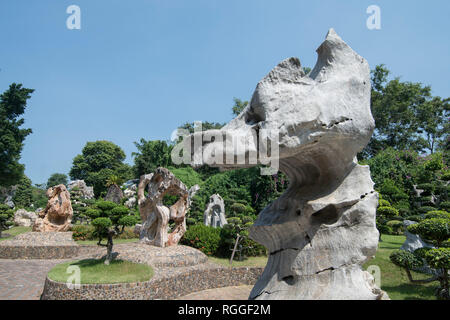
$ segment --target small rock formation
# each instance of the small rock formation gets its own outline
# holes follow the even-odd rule
[[[70,195],[63,183],[54,187],[48,189],[46,194],[49,199],[46,208],[40,212],[38,217],[35,222],[32,230],[36,232],[66,232],[70,230],[73,211],[70,199]]]
[[[79,193],[80,198],[85,199],[92,199],[95,197],[93,187],[88,187],[86,184],[84,180],[74,180],[76,181],[71,181],[68,186],[68,190],[71,192],[75,191],[75,192]]]
[[[268,145],[278,147],[278,152],[271,152],[271,163],[277,162],[279,169],[289,177],[289,187],[280,197],[260,212],[256,221],[250,229],[250,237],[265,246],[270,253],[266,268],[250,294],[250,299],[351,299],[386,299],[387,295],[374,285],[373,277],[361,267],[376,254],[379,234],[375,224],[375,217],[378,195],[373,188],[369,167],[357,164],[356,155],[367,145],[375,127],[370,108],[371,83],[369,66],[366,60],[354,52],[331,28],[325,40],[317,50],[318,60],[313,70],[306,75],[298,58],[289,58],[281,62],[258,83],[250,103],[238,116],[221,129],[194,133],[189,137],[203,141],[202,150],[216,150],[202,153],[204,163],[213,164],[218,150],[227,150],[226,136],[238,137],[233,147],[235,159],[245,159],[245,163],[214,162],[213,166],[225,168],[250,167],[268,162],[260,157],[255,161],[246,160],[251,153],[267,154],[268,147],[259,142],[267,137]],[[210,139],[219,135],[224,139]],[[199,162],[194,157],[193,166]],[[194,154],[198,150],[194,145]]]
[[[400,249],[408,251],[412,253],[416,250],[423,247],[430,248],[434,248],[434,246],[427,243],[423,241],[419,235],[413,234],[406,230],[409,225],[415,224],[418,222],[408,220],[404,220],[403,223],[405,230],[404,235],[405,233],[406,239],[402,245]],[[430,268],[425,261],[423,266],[414,270],[421,272],[429,274],[440,274],[437,270]]]
[[[14,224],[17,226],[23,226],[28,227],[33,226],[33,225],[35,221],[38,217],[36,213],[34,212],[29,212],[24,209],[18,209],[14,214]]]
[[[7,205],[12,209],[15,208],[15,205],[13,201],[13,196],[14,198],[17,189],[17,185],[9,187],[0,187],[0,197],[5,199],[3,203]]]
[[[127,208],[131,209],[135,207],[137,202],[136,197],[131,197],[133,198],[129,198],[127,201],[126,200],[124,204]]]
[[[165,168],[159,167],[153,173],[142,176],[138,187],[138,202],[140,214],[143,224],[136,226],[135,231],[140,233],[140,242],[162,247],[165,247],[177,244],[186,231],[186,226],[185,215],[188,208],[188,190],[184,184],[173,175],[170,171]],[[170,195],[179,197],[176,203],[169,208],[163,204],[163,199],[165,195]],[[172,229],[172,233],[168,233],[169,221],[174,221],[175,225]],[[148,184],[148,197],[145,197],[144,191]]]
[[[428,247],[433,248],[433,246],[428,244],[421,239],[419,235],[413,234],[406,230],[409,225],[415,224],[418,222],[408,220],[404,220],[403,223],[405,230],[404,235],[405,233],[406,238],[405,242],[402,245],[400,249],[403,250],[410,251],[408,252],[413,252],[417,249],[424,247]]]
[[[190,207],[192,203],[192,199],[195,195],[200,189],[200,186],[197,184],[188,189],[188,207]]]
[[[213,194],[210,198],[209,202],[206,209],[204,213],[204,225],[211,226],[215,228],[219,227],[223,227],[227,222],[225,216],[225,208],[224,201],[219,194]]]
[[[121,189],[118,185],[114,184],[113,184],[109,186],[106,196],[105,196],[104,200],[113,202],[117,204],[120,204],[122,199],[124,198],[124,195]]]

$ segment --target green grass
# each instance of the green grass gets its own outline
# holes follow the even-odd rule
[[[135,239],[113,239],[113,243],[114,245],[117,244],[134,242],[138,242],[140,240],[137,238],[133,238]],[[80,245],[97,245],[98,240],[76,240],[76,243]],[[106,240],[104,239],[102,242],[102,244],[106,244]]]
[[[265,256],[262,256],[258,257],[250,257],[247,259],[243,261],[239,261],[233,260],[233,262],[232,266],[235,267],[265,267],[268,258]],[[228,267],[230,266],[228,258],[209,257],[209,261],[214,263]]]
[[[80,280],[81,284],[104,284],[123,283],[140,282],[149,280],[153,275],[153,269],[148,265],[144,264],[140,264],[122,260],[115,260],[110,263],[110,265],[105,265],[103,259],[86,259],[83,260],[59,264],[52,268],[48,274],[49,278],[55,281],[62,282],[67,282],[68,277],[72,275],[73,271],[67,274],[67,268],[70,266],[78,266],[80,269]]]
[[[390,261],[389,256],[393,250],[399,249],[405,240],[405,236],[386,235],[382,235],[382,242],[379,242],[379,246],[375,257],[369,261],[364,265],[364,269],[371,265],[377,265],[381,271],[381,288],[388,293],[389,297],[393,300],[435,300],[434,291],[438,284],[438,282],[434,282],[426,284],[414,284],[410,283],[404,270],[396,266]],[[412,273],[413,279],[426,279],[430,277],[429,275],[413,272]]]
[[[435,300],[434,291],[438,284],[437,282],[425,284],[414,284],[410,283],[404,270],[396,266],[390,261],[389,256],[393,250],[399,249],[405,240],[405,236],[386,235],[382,235],[382,242],[379,242],[379,246],[375,257],[369,261],[364,265],[364,269],[371,265],[377,265],[381,271],[381,288],[388,293],[389,297],[393,300]],[[268,258],[264,256],[262,257],[252,257],[243,261],[233,261],[233,267],[251,266],[254,267],[265,267]],[[223,258],[209,257],[209,261],[218,264],[229,267],[229,259]],[[425,279],[430,277],[429,275],[413,272],[412,273],[414,279]]]
[[[2,232],[2,238],[0,238],[0,241],[8,240],[11,239],[16,236],[23,233],[29,232],[33,229],[30,227],[16,226]],[[5,236],[7,234],[11,235],[8,237],[3,238],[4,234]]]

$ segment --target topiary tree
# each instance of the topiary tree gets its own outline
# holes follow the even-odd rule
[[[4,204],[0,204],[0,237],[1,239],[3,230],[7,230],[12,225],[13,225],[12,217],[14,216],[14,212],[9,206]]]
[[[436,292],[437,297],[444,299],[450,299],[449,290],[449,277],[448,273],[450,269],[450,249],[449,245],[450,229],[450,215],[444,211],[435,211],[427,214],[424,219],[419,222],[408,227],[408,231],[418,235],[425,241],[433,245],[436,248],[421,248],[414,251],[414,253],[402,250],[396,250],[390,256],[390,260],[395,264],[403,268],[406,272],[410,281],[416,283],[425,283],[435,281],[439,281],[440,284]],[[410,271],[423,266],[425,261],[431,268],[439,270],[438,275],[426,280],[414,280]]]
[[[113,259],[113,237],[114,237],[123,233],[126,226],[134,226],[137,222],[136,216],[131,214],[130,210],[126,207],[109,201],[98,200],[93,207],[87,209],[86,213],[92,220],[91,224],[95,229],[95,235],[99,238],[97,245],[107,247],[107,252],[105,260],[105,264],[108,266]],[[107,244],[102,244],[102,239],[107,239]]]

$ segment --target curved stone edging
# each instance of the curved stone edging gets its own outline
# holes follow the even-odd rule
[[[255,283],[262,273],[264,268],[252,267],[243,267],[230,269],[226,268],[219,268],[215,267],[204,270],[191,270],[175,276],[163,277],[156,276],[148,281],[136,283],[98,284],[81,284],[79,289],[69,289],[66,283],[57,282],[52,280],[47,277],[41,299],[44,300],[153,300],[157,299],[168,300],[183,296],[193,292],[222,287],[241,285],[250,285]]]

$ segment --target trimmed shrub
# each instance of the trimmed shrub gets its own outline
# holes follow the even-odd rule
[[[403,232],[403,222],[398,220],[390,220],[385,224],[391,228],[392,228],[393,233],[398,234],[402,234]]]
[[[392,207],[384,206],[377,208],[377,214],[380,215],[387,217],[394,217],[399,215],[399,214],[398,210]]]
[[[448,211],[438,210],[434,210],[436,211],[429,211],[425,216],[426,219],[437,218],[450,219],[450,213],[446,212]]]
[[[389,257],[391,261],[391,262],[400,267],[405,268],[412,270],[417,269],[423,266],[423,260],[414,254],[408,251],[404,250],[394,250]]]
[[[181,243],[195,248],[200,250],[205,254],[211,256],[216,254],[218,250],[221,239],[220,235],[221,233],[221,228],[216,228],[208,226],[201,224],[197,224],[192,226],[187,230],[182,239]]]
[[[420,237],[426,241],[435,242],[431,240],[435,240],[440,243],[446,240],[450,237],[450,219],[434,218],[429,219],[425,219],[419,223],[408,226],[408,231],[412,233],[420,235]]]
[[[419,208],[418,211],[420,213],[425,214],[430,211],[435,211],[436,209],[436,208],[429,206],[423,206]]]
[[[380,198],[378,204],[379,207],[389,207],[391,206],[389,202],[389,201]]]
[[[439,206],[442,210],[450,211],[450,201],[444,201],[440,203]]]
[[[445,247],[447,248],[440,248],[434,249],[434,248],[427,251],[424,255],[426,261],[430,266],[431,267],[437,269],[441,268],[446,270],[450,269],[450,248]]]

